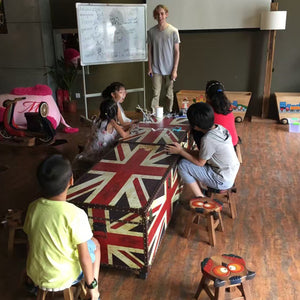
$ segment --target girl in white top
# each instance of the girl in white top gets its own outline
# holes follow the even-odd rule
[[[127,117],[121,105],[124,101],[126,97],[126,91],[125,87],[122,83],[118,82],[114,82],[105,88],[105,89],[102,93],[102,97],[105,99],[111,99],[115,101],[117,103],[118,107],[117,119],[120,125],[126,128],[134,123],[138,123],[138,120],[133,120]]]
[[[73,164],[73,171],[77,169],[81,174],[84,170],[82,169],[88,169],[94,164],[101,159],[102,155],[110,150],[117,142],[119,137],[123,138],[128,137],[130,133],[129,129],[125,130],[116,122],[117,118],[118,108],[117,103],[112,100],[103,100],[100,105],[100,113],[99,117],[94,120],[92,125],[91,132],[89,136],[86,144],[83,151],[77,155]],[[85,165],[81,163],[84,161]]]

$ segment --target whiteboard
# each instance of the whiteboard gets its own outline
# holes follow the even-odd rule
[[[205,30],[255,28],[260,28],[260,13],[266,10],[270,11],[271,0],[184,0],[164,0],[163,4],[168,7],[169,13],[167,22],[171,24],[180,30]],[[148,29],[157,24],[156,20],[153,17],[153,10],[158,4],[162,4],[160,0],[147,0],[148,22],[147,27]]]
[[[115,63],[128,62],[147,61],[146,33],[146,24],[147,20],[146,9],[146,4],[109,4],[87,3],[76,3],[76,7],[78,30],[79,43],[81,63],[82,66]]]

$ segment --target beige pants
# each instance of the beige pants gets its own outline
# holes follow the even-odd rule
[[[159,102],[161,91],[163,81],[166,89],[166,94],[165,96],[167,100],[167,104],[166,109],[167,113],[172,112],[173,106],[173,97],[174,99],[173,92],[173,80],[171,80],[171,76],[167,75],[153,74],[152,81],[152,90],[153,96],[151,106],[153,113],[155,112],[155,108],[159,106]]]

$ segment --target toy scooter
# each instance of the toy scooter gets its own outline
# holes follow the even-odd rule
[[[3,102],[3,106],[5,109],[3,117],[3,121],[0,125],[0,135],[5,138],[9,139],[13,137],[26,137],[37,138],[40,142],[47,143],[52,141],[56,133],[52,126],[51,122],[47,118],[49,110],[48,104],[45,102],[41,102],[38,108],[38,112],[29,112],[25,113],[25,117],[27,122],[27,128],[21,127],[15,124],[13,117],[16,103],[18,101],[26,99],[26,97],[20,97],[13,100],[6,100]]]

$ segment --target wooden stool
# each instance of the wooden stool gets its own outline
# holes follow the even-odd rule
[[[219,195],[222,197],[220,198],[217,199],[220,200],[221,200],[225,206],[229,208],[229,212],[232,219],[235,219],[237,216],[236,203],[232,193],[234,193],[238,192],[234,184],[233,187],[224,190],[220,190],[208,187],[207,194],[210,199],[212,199]]]
[[[72,293],[71,287],[64,289],[63,292],[64,300],[74,300],[73,291]],[[37,300],[45,300],[46,298],[46,296],[49,291],[44,290],[40,289],[38,289],[37,298]]]
[[[79,285],[75,292],[75,297],[72,290],[72,287],[67,288],[61,291],[56,291],[59,292],[63,292],[64,300],[71,300],[78,299],[79,296],[81,300],[82,299],[85,299],[86,294],[87,294],[84,282],[84,279],[77,284]],[[45,300],[46,298],[47,293],[57,293],[52,291],[44,290],[39,288],[38,291],[36,300]]]
[[[7,225],[8,229],[8,256],[12,256],[14,249],[14,245],[17,244],[25,244],[27,243],[27,239],[23,231],[23,215],[24,211],[22,210],[18,210],[8,209],[8,210],[3,221],[2,220],[2,224]],[[16,237],[17,232],[24,235],[23,237]]]
[[[209,243],[214,247],[216,243],[216,239],[215,230],[217,229],[223,232],[224,230],[222,218],[221,214],[222,206],[219,202],[210,200],[209,198],[197,198],[190,200],[190,206],[191,210],[189,218],[183,235],[187,238],[190,234],[191,228],[194,223],[199,224],[200,218],[203,217],[207,220],[207,229],[209,236]]]
[[[203,275],[194,298],[198,299],[202,290],[204,290],[211,299],[221,300],[225,299],[225,293],[229,295],[231,300],[238,299],[244,299],[251,300],[251,293],[248,281],[254,278],[256,274],[253,272],[246,269],[245,261],[241,257],[231,254],[224,254],[222,255],[204,259],[201,264],[201,268]]]

